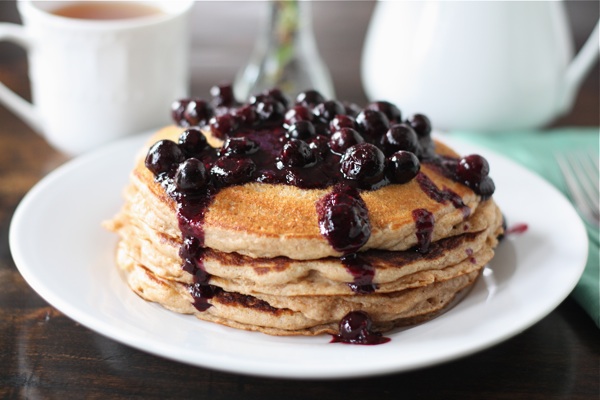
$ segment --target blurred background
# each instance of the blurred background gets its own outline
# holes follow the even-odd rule
[[[233,81],[238,70],[248,62],[258,34],[268,15],[268,1],[199,1],[194,7],[192,19],[192,71],[191,94],[207,98],[210,86],[215,83]],[[364,39],[373,10],[376,1],[314,1],[312,5],[313,29],[320,55],[331,72],[337,98],[355,102],[360,105],[367,101],[360,80],[360,65]],[[0,42],[0,79],[4,82],[19,82],[12,89],[27,96],[28,86],[26,74],[26,58],[23,50],[14,45]],[[600,14],[598,1],[565,1],[577,51],[590,33]],[[583,89],[579,94],[578,99],[568,121],[576,121],[576,125],[599,126],[598,113],[582,112],[579,105],[600,108],[598,90]],[[19,22],[14,0],[2,0],[0,4],[0,22]],[[598,63],[584,82],[584,88],[600,88]]]

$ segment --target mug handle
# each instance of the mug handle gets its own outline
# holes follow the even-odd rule
[[[34,106],[0,82],[0,100],[6,107],[23,120],[31,127],[38,132],[41,132],[41,123],[37,111]],[[10,23],[0,23],[0,40],[9,41],[21,46],[26,50],[30,49],[32,45],[32,41],[26,32],[23,26]]]
[[[598,58],[600,43],[600,20],[598,20],[592,32],[582,47],[579,52],[571,62],[567,69],[565,79],[562,99],[561,110],[566,111],[571,107],[575,99],[576,94],[584,79],[593,66]]]

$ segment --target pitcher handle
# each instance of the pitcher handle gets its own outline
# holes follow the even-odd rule
[[[563,101],[561,110],[566,111],[572,104],[579,88],[586,76],[590,71],[598,57],[600,45],[600,31],[599,33],[600,19],[579,52],[571,62],[567,69],[565,79],[565,88],[562,100]]]
[[[15,93],[0,81],[0,100],[6,107],[23,120],[35,130],[41,132],[41,125],[38,113],[33,104],[27,101]],[[0,23],[0,40],[9,41],[21,46],[26,50],[30,49],[32,45],[32,41],[26,32],[23,26],[10,23]]]

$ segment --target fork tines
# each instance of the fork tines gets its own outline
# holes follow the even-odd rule
[[[562,173],[570,196],[582,216],[589,222],[596,226],[600,226],[600,219],[599,200],[600,194],[599,183],[600,179],[599,168],[598,153],[593,151],[575,152],[569,152],[554,154]]]

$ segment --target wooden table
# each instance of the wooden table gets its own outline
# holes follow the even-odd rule
[[[600,341],[597,327],[578,305],[569,297],[553,312],[529,329],[499,345],[466,358],[418,371],[372,378],[328,381],[282,380],[235,375],[176,363],[135,350],[104,337],[76,323],[48,304],[29,287],[15,267],[8,245],[8,229],[14,209],[26,192],[50,171],[67,161],[67,157],[50,148],[39,136],[6,109],[0,106],[0,398],[104,398],[139,398],[286,399],[324,398],[337,399],[459,398],[465,399],[597,399],[599,394]],[[248,57],[258,25],[253,19],[263,8],[261,4],[245,3],[236,5],[201,2],[195,10],[192,92],[207,97],[209,87],[215,82],[231,80],[237,69]],[[373,2],[333,3],[314,4],[315,29],[322,55],[333,73],[338,97],[364,104],[366,100],[360,85],[359,60],[364,35],[373,6]],[[555,126],[599,126],[599,74],[597,66],[585,83],[573,111],[556,122]],[[0,80],[24,96],[30,96],[25,53],[12,45],[0,44]],[[578,46],[599,15],[597,2],[575,2],[569,4]],[[0,21],[17,21],[13,2],[2,1],[0,5]],[[222,24],[219,18],[231,18],[235,23]],[[230,30],[235,24],[240,31]]]

